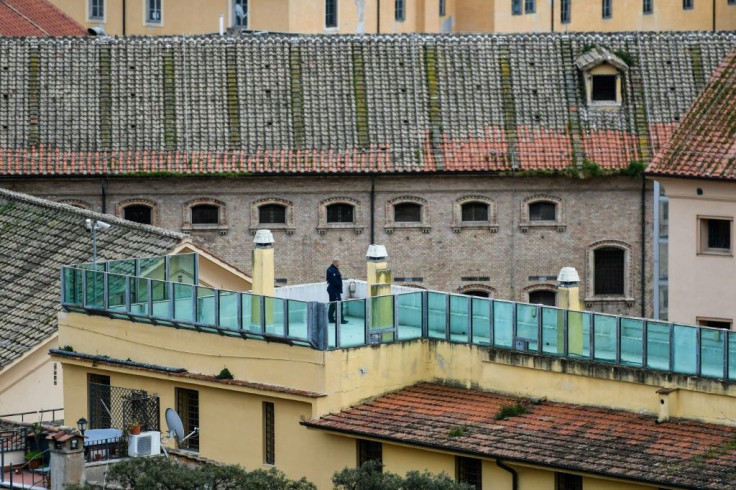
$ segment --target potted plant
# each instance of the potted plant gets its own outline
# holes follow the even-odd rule
[[[138,420],[134,418],[135,419],[131,419],[129,426],[128,432],[132,435],[136,435],[140,434],[141,430],[141,424]]]
[[[33,470],[38,468],[42,465],[43,461],[43,452],[39,450],[30,450],[25,455],[25,459],[28,463],[28,468]]]

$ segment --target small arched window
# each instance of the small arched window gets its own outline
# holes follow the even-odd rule
[[[529,303],[534,304],[540,304],[546,306],[556,306],[556,292],[552,290],[546,290],[541,290],[529,291]]]
[[[142,204],[134,204],[124,207],[123,214],[124,219],[143,224],[152,224],[152,207]]]
[[[411,202],[405,202],[394,205],[394,221],[398,223],[421,223],[421,218],[422,206],[419,204]]]
[[[462,222],[487,222],[489,219],[489,205],[484,202],[473,201],[462,204],[461,212]]]
[[[529,204],[529,221],[556,221],[556,210],[557,206],[556,203],[549,201],[537,201]]]
[[[219,206],[208,204],[199,204],[191,207],[191,224],[219,224]]]
[[[334,203],[326,206],[326,223],[354,223],[354,206],[347,203]]]
[[[286,206],[278,204],[264,204],[258,208],[259,224],[286,224]]]

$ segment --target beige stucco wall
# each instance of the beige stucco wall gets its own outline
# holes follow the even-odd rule
[[[58,337],[54,335],[17,360],[0,371],[0,415],[50,409],[63,408],[63,381],[61,364],[57,361],[52,361],[48,355],[48,349],[58,347]],[[28,422],[40,421],[39,417],[30,414],[22,419]],[[51,421],[52,413],[42,414],[43,420]],[[63,410],[55,413],[57,419],[64,418]],[[56,385],[54,381],[54,364],[57,364],[57,372]],[[15,420],[20,420],[20,417],[11,417]]]
[[[682,323],[695,324],[698,317],[718,318],[736,320],[736,305],[731,294],[726,293],[736,289],[736,260],[733,255],[703,255],[698,253],[697,232],[698,215],[731,218],[736,217],[736,184],[704,180],[662,179],[662,183],[669,200],[668,279],[669,289],[669,320]],[[702,195],[697,194],[697,188],[703,189]],[[732,228],[732,247],[734,246]]]

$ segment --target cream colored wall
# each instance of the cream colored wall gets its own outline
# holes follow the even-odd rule
[[[731,319],[736,323],[736,305],[731,294],[723,293],[736,290],[736,260],[733,256],[699,255],[697,240],[697,215],[736,218],[736,184],[732,183],[700,180],[673,179],[661,179],[669,200],[668,280],[669,290],[669,321],[694,324],[697,317],[705,317]],[[703,189],[702,195],[697,194],[697,188]],[[732,248],[734,234],[732,229]]]
[[[255,1],[251,0],[249,4],[249,29],[256,30],[283,32],[290,32],[290,0],[263,0]],[[232,20],[229,25],[234,25]]]
[[[36,347],[30,352],[6,367],[0,373],[0,415],[34,411],[45,409],[63,408],[63,380],[61,364],[50,359],[47,350],[58,347],[58,337],[54,335]],[[24,416],[24,420],[30,422],[39,421],[41,416],[47,422],[51,420],[52,414],[48,413],[37,417],[33,415]],[[57,364],[57,381],[54,385],[54,364]],[[57,419],[64,418],[63,410],[54,414]],[[11,418],[20,420],[19,416]]]
[[[716,30],[736,30],[736,4],[729,5],[724,1],[720,1],[716,3]]]
[[[457,0],[455,7],[455,31],[459,33],[488,32],[494,32],[495,27],[494,16],[494,2],[487,0]]]
[[[512,7],[511,0],[495,1],[493,25],[495,28],[495,32],[503,33],[524,32],[549,32],[551,29],[551,6],[549,2],[545,0],[536,0],[536,12],[528,14],[524,13],[520,15],[512,15]],[[522,10],[524,6],[524,1],[522,0]]]

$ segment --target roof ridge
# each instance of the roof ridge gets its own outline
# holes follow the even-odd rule
[[[56,202],[22,193],[8,190],[4,188],[0,187],[0,196],[30,204],[56,210],[77,214],[84,217],[102,220],[109,223],[139,231],[158,235],[169,238],[176,238],[182,241],[189,241],[189,235],[160,228],[154,226],[141,224],[123,219],[109,214],[105,214],[73,206],[68,204]]]

